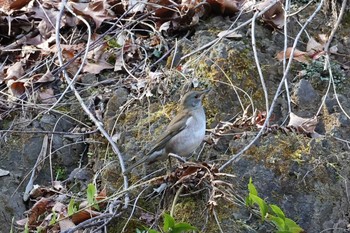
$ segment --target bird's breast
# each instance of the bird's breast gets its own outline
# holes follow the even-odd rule
[[[186,156],[193,152],[201,143],[204,139],[206,126],[206,119],[205,114],[203,108],[201,108],[192,113],[191,117],[186,121],[186,128],[184,129],[170,140],[166,147],[166,153],[174,153],[181,156]]]

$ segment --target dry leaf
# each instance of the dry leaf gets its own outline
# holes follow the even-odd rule
[[[87,62],[84,66],[83,68],[83,72],[85,72],[93,74],[98,74],[103,70],[108,69],[112,69],[114,68],[113,65],[110,64],[106,62],[101,61],[98,63],[91,63]]]
[[[36,223],[39,218],[40,220],[39,216],[43,214],[48,210],[53,207],[54,203],[55,203],[52,199],[46,198],[42,198],[37,202],[36,202],[32,208],[28,211],[29,215],[28,216],[28,225],[32,225]]]
[[[5,176],[10,174],[10,172],[6,170],[0,169],[0,177]]]
[[[119,71],[123,70],[123,55],[121,51],[118,51],[116,54],[116,58],[114,67],[114,71]]]
[[[233,15],[238,12],[239,12],[243,5],[245,1],[243,0],[207,0],[214,12],[226,15]]]
[[[61,220],[57,223],[59,223],[60,231],[61,232],[63,232],[72,228],[76,226],[73,222],[72,220],[66,218]]]
[[[94,1],[87,4],[83,3],[79,3],[69,2],[70,5],[75,13],[84,17],[88,19],[92,19],[94,22],[96,26],[96,28],[100,28],[101,25],[104,20],[114,18],[110,15],[110,11],[108,11],[109,6],[106,1]]]
[[[308,40],[306,51],[309,52],[313,52],[311,51],[316,52],[323,51],[324,46],[316,41],[313,37],[310,37],[309,42]]]
[[[17,62],[8,68],[6,74],[8,75],[5,78],[5,80],[14,79],[16,80],[23,76],[24,72],[23,67],[21,66],[23,66],[21,61],[20,61],[18,62]]]
[[[29,3],[32,0],[12,0],[10,5],[10,9],[14,10],[18,10],[20,9]]]
[[[307,118],[303,118],[298,116],[292,112],[290,114],[290,120],[288,126],[290,126],[294,127],[300,131],[300,132],[307,133],[315,133],[315,129],[318,122],[317,117]]]
[[[240,34],[234,31],[235,32],[228,33],[231,31],[229,30],[226,30],[222,31],[216,36],[221,37],[225,36],[225,38],[241,38],[244,37]]]
[[[278,28],[282,28],[284,25],[284,14],[283,3],[282,5],[281,1],[278,1],[267,11],[262,15],[262,19],[267,23],[271,24],[273,26]],[[266,0],[263,2],[258,4],[256,7],[259,11],[262,11],[263,10],[270,5],[271,5],[274,0]]]
[[[56,102],[57,100],[58,99],[54,96],[54,92],[52,88],[47,88],[45,89],[40,89],[38,92],[38,96],[40,101],[41,99],[41,103],[46,104],[52,104]]]
[[[32,77],[32,78],[35,84],[36,83],[42,83],[51,82],[55,80],[55,78],[51,72],[51,71],[48,70],[44,75],[39,74]]]
[[[93,217],[95,217],[101,215],[101,213],[87,209],[80,211],[72,215],[71,218],[74,224],[78,224],[84,221]]]
[[[15,81],[11,79],[7,82],[7,86],[9,89],[9,94],[15,97],[19,97],[23,94],[25,93],[25,83],[20,81]]]
[[[309,64],[311,60],[307,52],[304,52],[297,49],[295,49],[293,55],[293,59],[297,61],[301,62],[305,64]],[[284,53],[284,51],[280,51],[282,52],[277,53],[276,57],[279,61],[283,61]],[[288,47],[286,51],[286,59],[289,59],[291,55],[292,49],[292,47]]]

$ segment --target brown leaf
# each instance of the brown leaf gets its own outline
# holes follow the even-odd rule
[[[10,9],[14,10],[18,10],[20,9],[29,3],[32,0],[12,0],[10,5]]]
[[[317,117],[307,118],[303,118],[298,116],[292,112],[290,114],[290,120],[288,126],[292,126],[296,128],[299,131],[305,133],[315,133],[315,128],[318,122]]]
[[[51,71],[48,70],[44,75],[40,74],[33,76],[32,79],[34,83],[44,83],[51,82],[55,80],[55,78],[51,72]]]
[[[293,59],[303,63],[305,64],[309,64],[311,60],[307,52],[304,52],[297,49],[294,50]],[[284,51],[280,51],[282,52],[277,53],[276,57],[279,61],[283,61],[284,53]],[[286,58],[289,59],[291,55],[292,49],[292,47],[288,47],[286,51]]]
[[[111,19],[113,18],[108,10],[109,6],[106,1],[96,1],[92,2],[88,3],[90,4],[81,3],[77,3],[69,2],[75,13],[89,19],[89,18],[93,20],[96,26],[96,28],[99,28],[103,21],[107,19]]]
[[[78,224],[84,221],[93,217],[101,215],[99,212],[86,209],[78,212],[74,214],[73,214],[71,218],[74,224]]]
[[[93,74],[98,74],[103,70],[108,69],[112,69],[114,68],[113,65],[110,64],[106,62],[101,61],[98,63],[91,63],[87,62],[84,66],[83,68],[83,72],[85,72]]]
[[[214,12],[217,13],[227,15],[233,15],[237,12],[239,12],[242,7],[244,3],[244,1],[242,0],[207,0]]]
[[[41,103],[46,104],[52,104],[56,102],[57,100],[58,99],[54,96],[54,92],[52,88],[47,88],[45,89],[40,89],[38,92],[38,96],[40,101],[41,99]]]
[[[65,218],[67,219],[63,219],[59,221],[60,232],[63,232],[72,228],[76,226],[73,222],[72,220]]]
[[[154,12],[153,14],[157,17],[162,18],[166,18],[168,19],[173,17],[175,13],[174,7],[178,7],[180,5],[173,5],[176,3],[169,0],[148,0],[150,1],[148,2],[153,4],[148,4],[147,7],[148,11],[153,12]]]
[[[21,95],[25,93],[25,83],[20,81],[9,80],[7,83],[7,86],[9,89],[10,96],[11,95],[15,97],[20,97]]]
[[[5,80],[13,79],[16,80],[23,76],[24,72],[23,67],[21,66],[23,66],[21,61],[20,61],[18,62],[17,62],[8,68],[6,74],[8,75],[5,78]]]
[[[46,198],[42,198],[37,202],[36,202],[32,208],[28,211],[29,215],[28,216],[28,225],[34,225],[37,221],[38,220],[40,215],[44,214],[44,213],[52,208],[55,202],[51,199]]]
[[[267,11],[262,15],[262,19],[267,23],[271,24],[273,27],[282,28],[284,24],[284,12],[283,5],[281,1],[278,1]],[[270,5],[271,5],[274,0],[266,0],[257,5],[256,8],[261,11],[263,10]]]
[[[316,41],[313,37],[310,37],[309,42],[308,40],[306,51],[309,52],[316,52],[323,51],[324,46],[320,43]]]

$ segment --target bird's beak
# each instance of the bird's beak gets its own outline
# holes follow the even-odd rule
[[[207,89],[199,92],[201,100],[203,98],[205,94],[209,93],[210,89]]]

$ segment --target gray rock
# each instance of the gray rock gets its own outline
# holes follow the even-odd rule
[[[317,110],[318,105],[314,103],[321,103],[320,98],[318,94],[312,86],[309,81],[305,80],[306,79],[301,79],[294,88],[292,98],[294,102],[297,106],[299,110],[299,111],[311,109],[316,110]],[[315,113],[314,111],[313,114]]]

